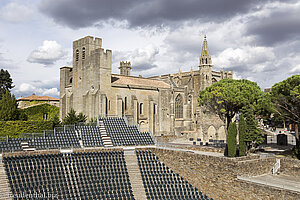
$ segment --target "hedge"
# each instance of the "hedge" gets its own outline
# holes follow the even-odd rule
[[[44,131],[45,130],[49,130],[53,129],[53,122],[51,121],[0,121],[0,137],[3,137],[8,135],[10,137],[18,137],[22,134],[20,133],[40,133]]]

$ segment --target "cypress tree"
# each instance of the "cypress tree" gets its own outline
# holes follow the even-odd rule
[[[247,148],[245,138],[246,134],[246,130],[247,126],[245,121],[244,116],[243,114],[240,115],[239,124],[239,156],[245,156],[246,154]]]
[[[236,156],[237,144],[236,135],[237,137],[237,130],[236,123],[232,123],[232,121],[229,125],[227,137],[228,154],[229,157],[234,157]]]

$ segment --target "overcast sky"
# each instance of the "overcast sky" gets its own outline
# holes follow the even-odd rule
[[[8,70],[12,76],[15,87],[13,92],[17,97],[28,96],[33,94],[59,97],[59,67],[72,65],[72,41],[88,35],[99,37],[103,38],[103,48],[113,50],[113,72],[118,74],[118,65],[121,60],[132,61],[132,74],[146,76],[173,73],[180,71],[197,70],[204,36],[206,33],[214,70],[234,70],[234,78],[244,78],[257,82],[262,89],[270,87],[275,83],[281,81],[294,74],[300,74],[300,1],[290,0],[192,0],[28,0],[0,0],[0,67]]]

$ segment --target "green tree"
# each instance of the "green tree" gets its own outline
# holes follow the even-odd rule
[[[0,100],[4,94],[5,94],[7,90],[9,91],[15,86],[11,85],[13,84],[12,79],[8,71],[3,69],[1,69],[0,72]]]
[[[239,130],[239,156],[245,156],[246,154],[247,149],[245,137],[246,135],[246,130],[247,126],[245,121],[244,116],[242,113],[239,117],[238,132]]]
[[[296,143],[295,152],[298,158],[300,159],[300,151],[299,132],[298,132],[300,124],[300,75],[295,75],[290,77],[285,80],[278,83],[272,86],[271,91],[271,97],[273,104],[274,102],[275,111],[278,115],[283,117],[283,118],[291,123],[295,123],[295,129]]]
[[[249,105],[244,106],[241,110],[245,119],[246,125],[246,131],[244,136],[244,140],[247,144],[248,148],[253,147],[255,147],[262,143],[263,143],[264,139],[262,133],[262,132],[258,127],[258,123],[255,117],[255,113],[256,109],[255,109],[254,105],[249,104]]]
[[[76,111],[73,109],[72,108],[65,118],[64,117],[62,121],[63,125],[68,125],[75,124],[79,122],[85,122],[87,118],[86,116],[81,113],[80,112],[77,116],[76,114]]]
[[[0,120],[3,121],[11,121],[18,120],[19,118],[19,113],[17,107],[18,106],[17,103],[15,96],[10,94],[11,93],[7,90],[6,89],[6,93],[3,95],[1,100],[0,101]]]
[[[231,122],[229,125],[227,137],[227,141],[228,155],[230,157],[234,157],[236,156],[237,144],[237,130],[236,123]]]
[[[199,100],[198,98],[199,105],[205,106],[205,108],[218,114],[222,120],[226,123],[226,128],[229,129],[229,124],[232,120],[236,113],[240,111],[245,105],[252,104],[252,105],[256,104],[261,97],[263,93],[255,82],[243,79],[241,80],[228,79],[224,79],[214,84],[200,92]]]

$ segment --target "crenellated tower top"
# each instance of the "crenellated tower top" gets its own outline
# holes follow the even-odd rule
[[[121,75],[130,76],[130,70],[132,69],[130,61],[121,61],[120,64],[120,68],[119,66],[120,72]]]

